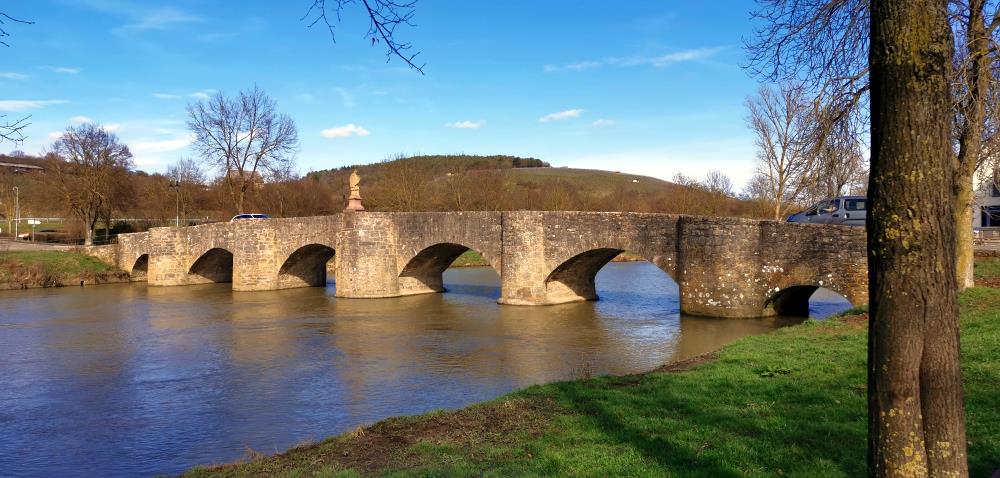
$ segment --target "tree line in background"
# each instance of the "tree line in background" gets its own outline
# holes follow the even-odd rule
[[[375,211],[543,210],[623,211],[764,217],[764,203],[749,196],[736,197],[730,178],[716,170],[701,180],[677,174],[675,184],[646,177],[556,168],[537,158],[468,155],[393,157],[379,163],[312,172],[302,178],[294,172],[294,155],[299,146],[295,121],[278,111],[276,103],[256,86],[229,97],[220,92],[186,108],[196,156],[177,160],[164,174],[136,171],[129,148],[112,132],[91,123],[68,127],[40,159],[20,154],[10,161],[41,166],[44,172],[15,174],[5,168],[0,171],[0,211],[9,223],[15,218],[14,203],[20,202],[21,216],[70,217],[67,240],[82,239],[86,245],[106,239],[113,233],[143,230],[152,226],[225,220],[240,212],[261,212],[277,217],[321,215],[339,212],[346,202],[349,173],[356,168],[362,174],[365,207]],[[527,174],[523,171],[547,169],[549,174]],[[15,185],[18,189],[18,199],[10,197]]]

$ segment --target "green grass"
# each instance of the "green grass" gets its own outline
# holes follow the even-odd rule
[[[987,279],[1000,277],[1000,258],[996,257],[985,257],[983,258],[976,258],[974,266],[974,275],[975,279]]]
[[[536,386],[462,410],[386,420],[373,426],[272,457],[220,468],[191,470],[190,476],[589,476],[651,476],[722,477],[750,476],[849,477],[866,475],[866,322],[858,317],[808,322],[769,334],[742,339],[685,371],[665,370],[637,375],[565,382]],[[962,355],[972,476],[987,476],[1000,465],[1000,289],[972,288],[962,294]]]
[[[489,266],[490,264],[477,251],[471,250],[467,250],[454,261],[449,267],[472,267]]]
[[[119,272],[116,268],[93,257],[77,252],[47,251],[9,251],[0,253],[0,283],[15,282],[23,286],[55,285],[61,282],[71,282],[99,278],[106,280]]]

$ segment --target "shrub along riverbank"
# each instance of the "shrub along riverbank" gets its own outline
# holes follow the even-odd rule
[[[854,315],[823,321],[810,321],[765,335],[745,338],[713,354],[643,374],[579,380],[531,387],[492,401],[459,410],[392,419],[283,454],[234,465],[190,471],[189,476],[622,476],[756,476],[849,477],[866,475],[866,316]],[[1000,289],[977,287],[962,293],[962,354],[969,441],[969,460],[972,476],[990,476],[1000,462]],[[978,268],[981,279],[1000,276],[1000,263],[982,263]]]
[[[76,252],[48,251],[0,251],[0,289],[19,289],[43,287],[55,287],[67,285],[91,284],[128,281],[128,275],[112,266],[92,257]]]

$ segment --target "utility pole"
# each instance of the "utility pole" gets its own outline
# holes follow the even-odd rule
[[[18,238],[18,228],[20,219],[19,198],[19,189],[16,185],[12,188],[15,193],[15,223],[14,240],[16,241]]]
[[[176,210],[175,227],[179,227],[179,200],[180,182],[179,177],[170,180],[169,187],[175,191],[176,201]]]

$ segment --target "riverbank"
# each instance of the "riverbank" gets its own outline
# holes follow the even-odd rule
[[[128,275],[112,266],[79,252],[59,251],[0,251],[0,290],[68,286],[85,284],[87,285],[130,281]]]
[[[823,321],[810,321],[766,335],[745,338],[710,355],[642,374],[593,378],[531,387],[485,403],[459,410],[384,420],[372,426],[266,458],[250,453],[252,462],[190,471],[187,476],[499,476],[863,476],[866,472],[866,316],[854,315]],[[987,476],[1000,465],[1000,361],[995,351],[1000,338],[1000,289],[977,287],[962,293],[962,353],[972,476]],[[1000,266],[991,262],[977,264],[979,278],[988,279]]]

